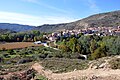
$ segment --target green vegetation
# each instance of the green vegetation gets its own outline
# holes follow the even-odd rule
[[[87,55],[89,59],[95,59],[107,56],[115,55],[119,55],[120,53],[120,37],[118,36],[102,36],[104,37],[94,35],[90,35],[86,36],[82,35],[78,37],[63,38],[59,40],[57,40],[58,46],[58,48],[62,50],[64,52],[70,52],[74,54],[75,56],[75,53],[79,53],[78,54],[77,56],[81,55],[79,54]]]
[[[56,50],[52,48],[43,46],[37,47],[31,46],[33,47],[29,47],[18,49],[14,49],[8,50],[3,47],[2,51],[1,49],[0,52],[0,75],[4,75],[10,72],[14,72],[26,70],[27,69],[36,61],[41,62],[41,65],[47,69],[51,70],[56,73],[67,72],[75,70],[80,70],[87,69],[89,65],[89,60],[97,60],[98,58],[107,57],[105,56],[119,55],[120,53],[120,36],[104,36],[90,35],[86,36],[82,34],[80,34],[77,36],[73,35],[69,37],[65,37],[63,36],[57,39],[56,42],[57,45],[55,45],[56,48],[59,48],[59,50]],[[47,33],[41,33],[38,31],[32,31],[30,32],[24,33],[20,33],[4,34],[0,35],[0,41],[5,41],[10,42],[14,41],[19,42],[23,41],[27,42],[40,40],[44,42],[47,39],[42,36]],[[120,60],[118,59],[116,59],[109,62],[112,69],[120,69]],[[38,75],[36,79],[39,80],[48,80],[42,76]],[[86,61],[85,59],[84,55],[86,55],[88,59]],[[48,44],[50,44],[54,46],[54,42],[52,42]],[[102,63],[103,61],[99,62]],[[98,65],[100,65],[99,63]]]
[[[38,76],[36,73],[35,80],[49,80],[47,78],[43,76],[38,74]]]
[[[47,69],[51,70],[56,73],[68,72],[76,70],[81,70],[89,68],[88,67],[88,61],[84,60],[74,59],[65,59],[61,58],[63,59],[56,58],[58,59],[53,58],[55,59],[51,58],[53,59],[44,59],[42,62],[42,66],[46,68]]]
[[[82,56],[78,53],[64,52],[63,54],[63,52],[59,50],[55,50],[51,48],[42,46],[38,47],[30,47],[22,49],[8,50],[0,51],[0,63],[3,64],[21,64],[30,62],[37,61],[48,58],[61,58],[76,59],[82,59]]]
[[[32,63],[19,64],[20,65],[10,64],[4,64],[0,65],[0,75],[4,75],[9,73],[10,72],[14,72],[27,70],[31,67],[34,62],[30,62]]]
[[[41,46],[39,47],[30,47],[22,49],[9,50],[1,51],[0,52],[0,65],[3,65],[1,66],[0,67],[0,71],[1,71],[0,73],[1,75],[6,73],[7,74],[8,72],[12,72],[21,71],[28,68],[30,65],[27,64],[32,64],[32,62],[39,61],[37,62],[41,61],[43,66],[44,66],[48,69],[55,70],[59,70],[54,72],[66,72],[71,71],[75,69],[86,69],[87,67],[87,63],[89,63],[85,60],[86,61],[82,60],[79,60],[83,58],[77,53],[64,52],[63,54],[63,52],[58,50],[54,50],[54,49]]]
[[[21,41],[26,42],[31,42],[39,40],[43,41],[41,40],[46,40],[46,38],[41,37],[45,34],[47,33],[40,33],[40,31],[34,30],[33,31],[25,32],[13,33],[9,33],[1,34],[0,37],[0,41],[11,42],[23,42]]]
[[[48,49],[43,48],[39,49],[37,48],[33,50],[27,49],[23,49],[23,51],[19,50],[18,49],[17,57],[34,57],[38,56],[38,58],[53,58],[51,57],[60,58],[65,58],[76,59],[80,59],[81,57],[81,55],[88,55],[86,56],[90,59],[95,59],[107,56],[114,55],[119,55],[120,53],[120,37],[118,36],[104,36],[90,35],[86,36],[80,33],[79,35],[73,35],[69,37],[62,36],[57,39],[56,41],[57,45],[50,43],[48,44],[54,45],[51,47],[56,47],[60,49],[60,51],[53,50],[52,52],[48,50],[51,50],[47,48]],[[40,40],[40,41],[44,42],[48,39],[42,36],[48,34],[46,33],[40,33],[39,31],[35,30],[27,32],[14,33],[8,34],[4,34],[0,35],[0,41],[13,42],[23,42],[21,41],[27,42],[31,42]],[[5,60],[9,58],[9,57],[12,58],[16,56],[16,53],[6,52],[6,48],[5,50],[4,46],[2,49],[5,53],[1,54],[0,59],[0,63],[2,59],[3,61],[3,57],[5,57]],[[13,51],[16,52],[15,50]],[[32,60],[27,60],[30,61]],[[9,54],[10,53],[10,56]]]

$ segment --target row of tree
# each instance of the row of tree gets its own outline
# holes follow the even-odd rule
[[[11,42],[31,42],[40,40],[44,40],[43,35],[46,33],[40,33],[40,32],[36,30],[32,30],[34,31],[26,32],[13,33],[5,34],[1,34],[0,37],[0,41]]]

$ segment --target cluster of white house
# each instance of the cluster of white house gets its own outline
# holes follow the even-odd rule
[[[91,35],[95,34],[99,36],[103,36],[112,35],[120,35],[120,26],[116,27],[91,27],[83,29],[73,30],[65,30],[65,29],[62,31],[53,32],[52,34],[46,35],[46,36],[50,41],[54,41],[59,37],[63,36],[64,37],[70,37],[72,35],[78,36],[81,32],[82,33],[85,35]]]
[[[71,37],[73,35],[77,37],[80,33],[84,34],[85,36],[88,35],[94,35],[95,34],[99,36],[115,35],[119,35],[120,37],[120,26],[116,27],[91,27],[83,29],[68,30],[65,29],[61,31],[54,32],[48,35],[43,35],[43,37],[45,37],[50,41],[57,41],[55,40],[61,37]],[[35,41],[35,44],[39,44],[40,43],[41,45],[41,41],[37,41],[36,43]]]

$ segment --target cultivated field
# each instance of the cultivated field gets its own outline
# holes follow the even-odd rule
[[[28,47],[33,46],[41,46],[41,44],[35,44],[32,42],[15,42],[11,43],[8,43],[0,44],[0,50],[9,49],[15,49]]]

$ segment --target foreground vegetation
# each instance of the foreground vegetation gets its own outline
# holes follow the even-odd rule
[[[90,61],[75,59],[62,59],[56,58],[58,59],[53,58],[55,59],[46,59],[42,60],[42,61],[41,65],[46,69],[48,69],[55,73],[69,72],[71,71],[78,70],[83,70],[88,68],[89,63],[88,62]]]

